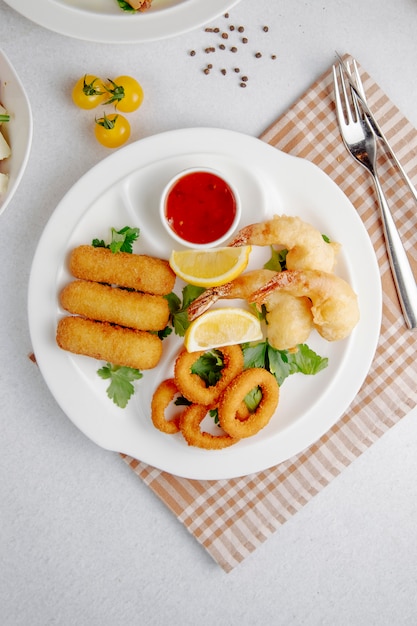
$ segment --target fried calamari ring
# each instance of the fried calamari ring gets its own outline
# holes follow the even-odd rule
[[[221,393],[243,369],[244,362],[242,348],[238,345],[233,345],[229,346],[217,348],[222,354],[224,362],[224,366],[221,372],[221,377],[216,385],[209,386],[207,387],[203,379],[198,375],[191,372],[192,365],[206,352],[200,351],[189,353],[184,349],[179,355],[175,363],[174,376],[176,384],[181,394],[194,404],[206,406],[211,406],[215,405]]]
[[[250,368],[239,374],[223,392],[218,402],[218,416],[220,425],[224,431],[234,438],[244,438],[254,435],[268,424],[278,404],[279,398],[279,387],[275,377],[268,371],[263,368]],[[255,411],[246,420],[241,421],[237,415],[243,399],[250,391],[258,386],[262,393],[262,398]]]
[[[188,445],[206,449],[219,450],[233,445],[240,440],[227,434],[215,435],[207,432],[201,431],[200,425],[207,413],[207,407],[202,405],[192,404],[183,411],[180,417],[179,424],[181,432]]]
[[[176,415],[170,420],[166,419],[165,412],[167,408],[174,398],[178,391],[175,380],[171,378],[161,382],[155,391],[151,403],[151,416],[154,426],[161,431],[168,434],[174,434],[179,432],[179,421],[180,415]]]

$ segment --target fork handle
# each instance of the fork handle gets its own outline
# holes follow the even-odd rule
[[[371,127],[377,136],[384,145],[388,152],[398,169],[400,173],[407,185],[411,194],[417,203],[417,191],[411,180],[405,171],[398,158],[391,146],[387,138],[379,125],[368,109],[365,114]]]
[[[409,329],[417,329],[417,287],[415,278],[406,253],[401,240],[379,180],[377,176],[374,176],[374,180],[380,205],[383,228],[389,260],[402,311],[405,319],[406,324]]]

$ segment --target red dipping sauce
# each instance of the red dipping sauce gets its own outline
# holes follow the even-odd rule
[[[223,237],[231,227],[236,217],[237,205],[235,196],[230,186],[222,178],[211,172],[205,171],[195,171],[184,175],[177,180],[167,194],[165,212],[170,228],[180,237],[187,242],[198,245],[211,243]]]

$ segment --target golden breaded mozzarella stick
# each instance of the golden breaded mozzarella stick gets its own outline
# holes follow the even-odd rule
[[[152,294],[163,295],[170,293],[173,289],[176,277],[168,262],[168,261],[154,257],[123,252],[112,253],[108,248],[81,245],[73,250],[70,257],[70,271],[77,278],[116,285]]]
[[[169,319],[169,309],[167,300],[162,296],[136,292],[90,281],[80,280],[75,280],[64,287],[60,295],[60,302],[63,308],[72,313],[94,320],[105,321],[139,330],[159,331],[165,328]]]
[[[76,316],[68,316],[60,320],[57,327],[56,340],[60,348],[78,354],[87,356],[114,364],[144,370],[154,368],[158,363],[162,355],[162,341],[157,335],[146,332],[95,321]]]

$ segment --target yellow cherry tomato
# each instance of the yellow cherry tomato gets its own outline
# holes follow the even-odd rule
[[[103,102],[103,100],[107,97],[107,93],[101,81],[97,76],[86,74],[75,83],[72,92],[72,98],[75,105],[83,109],[91,109],[96,107]]]
[[[104,85],[110,97],[105,103],[106,104],[114,103],[115,106],[119,111],[127,113],[137,110],[142,103],[144,96],[143,89],[136,79],[130,76],[118,76],[115,80],[108,79],[110,85]]]
[[[99,143],[108,148],[115,148],[119,147],[129,139],[130,135],[130,125],[127,119],[123,116],[119,114],[113,114],[107,115],[104,113],[103,117],[98,119],[96,117],[95,130],[95,136]]]

